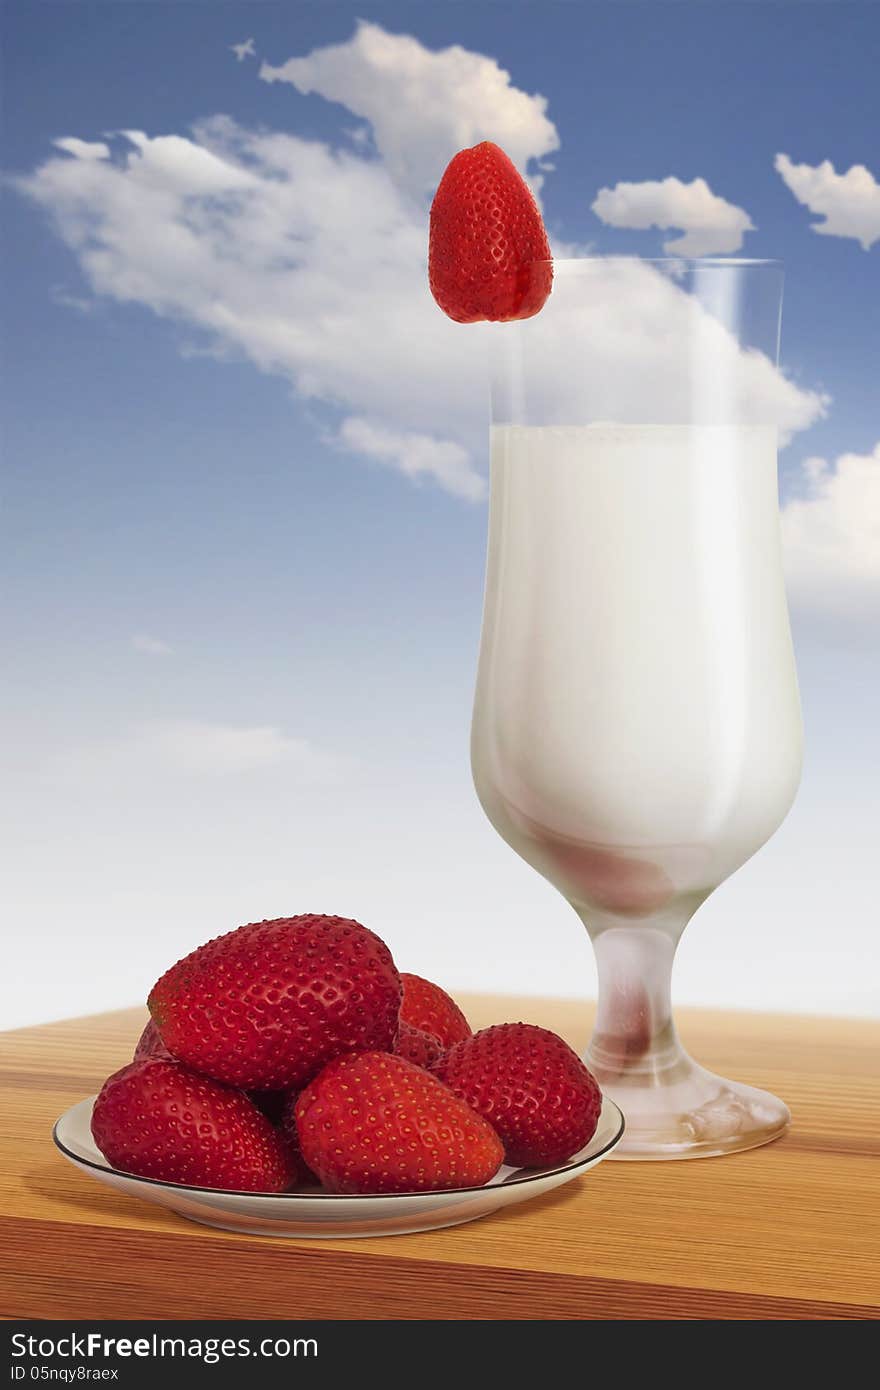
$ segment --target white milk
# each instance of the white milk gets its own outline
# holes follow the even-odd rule
[[[801,720],[780,559],[775,431],[771,426],[566,426],[493,428],[490,530],[482,646],[474,718],[472,755],[477,792],[493,824],[510,843],[576,903],[618,917],[645,917],[662,911],[684,893],[700,898],[754,852],[776,829],[793,801],[801,766]]]

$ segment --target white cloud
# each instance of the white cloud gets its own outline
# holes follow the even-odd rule
[[[723,318],[724,298],[712,276],[729,275],[729,269],[709,270],[706,285],[698,275],[693,294],[685,283],[645,261],[624,257],[557,263],[554,290],[542,313],[521,324],[496,326],[511,345],[518,336],[522,351],[526,403],[539,401],[542,421],[550,425],[601,420],[630,424],[676,424],[696,418],[706,424],[743,423],[776,425],[782,444],[826,413],[827,397],[796,385],[757,349],[743,352]],[[719,299],[721,316],[712,313],[713,299]]]
[[[502,146],[520,170],[559,147],[557,129],[547,115],[546,98],[519,90],[495,59],[455,45],[438,51],[430,50],[413,37],[389,33],[376,24],[360,21],[352,38],[344,43],[321,48],[276,67],[264,62],[259,75],[267,82],[287,81],[303,94],[315,93],[341,104],[370,123],[377,149],[395,183],[419,198],[432,193],[449,159],[459,150],[488,138]]]
[[[144,726],[135,736],[136,744],[172,767],[185,772],[220,775],[246,773],[271,768],[282,768],[306,781],[335,777],[342,767],[339,760],[317,749],[307,740],[288,736],[275,726],[239,726],[189,720],[157,721]]]
[[[171,655],[173,650],[169,644],[161,640],[145,634],[134,634],[129,641],[133,650],[146,655],[156,656]]]
[[[620,228],[644,230],[654,227],[661,229],[682,229],[684,235],[663,242],[663,252],[695,257],[736,252],[742,247],[744,233],[754,229],[751,219],[744,210],[715,194],[703,177],[686,184],[675,176],[659,181],[619,182],[612,188],[601,188],[591,208],[604,224]]]
[[[110,148],[105,142],[90,142],[74,137],[63,137],[52,141],[56,148],[80,160],[105,160],[110,158]]]
[[[460,326],[447,320],[432,301],[427,283],[427,201],[412,198],[407,161],[420,141],[459,144],[471,139],[477,91],[496,92],[486,132],[515,147],[520,162],[541,156],[557,138],[539,102],[514,88],[492,60],[473,54],[460,94],[448,85],[448,54],[433,54],[414,41],[388,35],[391,73],[384,73],[375,55],[384,38],[376,26],[362,26],[345,50],[361,57],[354,106],[367,110],[365,93],[391,82],[401,128],[418,123],[419,94],[396,86],[395,67],[427,63],[447,133],[414,135],[415,144],[389,145],[381,113],[374,114],[388,158],[349,144],[341,148],[291,134],[243,128],[225,116],[201,121],[189,135],[150,136],[134,130],[117,136],[111,160],[83,160],[53,155],[17,186],[47,211],[96,295],[143,306],[186,327],[184,351],[246,357],[261,370],[285,378],[301,398],[331,407],[339,417],[328,431],[341,445],[470,500],[485,494],[486,347],[493,325]],[[591,370],[628,382],[627,344],[644,354],[641,379],[669,383],[667,314],[683,310],[687,299],[662,276],[660,284],[629,282],[631,334],[620,335],[620,306],[612,296],[574,326]],[[764,358],[750,369],[774,401],[785,430],[804,428],[823,409],[819,398],[785,380]],[[546,376],[556,370],[550,357],[540,370]]]
[[[203,200],[231,198],[238,194],[244,196],[256,189],[259,181],[254,174],[224,156],[223,152],[215,153],[208,142],[199,143],[175,134],[151,138],[139,130],[127,130],[119,133],[140,154],[137,164],[129,163],[129,170],[137,174],[130,186],[133,192],[135,184],[146,195],[152,194],[160,198],[177,197],[187,200]],[[187,201],[181,210],[185,215],[192,205]],[[214,205],[206,203],[205,212],[210,213]],[[204,220],[196,221],[196,226],[205,226]]]
[[[866,252],[880,238],[880,185],[865,165],[854,165],[844,174],[838,174],[832,162],[827,160],[816,166],[794,163],[786,153],[778,153],[775,159],[775,168],[797,200],[812,212],[825,218],[823,222],[810,224],[817,234],[856,239]]]
[[[880,621],[880,442],[869,455],[847,453],[838,457],[833,465],[823,458],[808,458],[802,466],[804,493],[787,502],[782,512],[782,533],[787,575],[792,599],[797,605],[834,617],[850,618],[869,617]]]
[[[70,749],[53,760],[49,772],[76,779],[107,776],[115,780],[121,778],[133,789],[175,775],[222,777],[278,771],[302,784],[334,784],[347,772],[348,762],[317,747],[306,739],[290,736],[273,725],[247,726],[189,719],[153,719],[137,725],[120,735]]]
[[[49,287],[49,297],[52,302],[61,307],[70,309],[82,314],[90,314],[96,309],[96,301],[74,293],[68,290],[64,285],[56,284]]]
[[[431,301],[426,274],[427,218],[393,182],[381,161],[290,135],[245,131],[224,117],[201,123],[193,137],[149,137],[134,131],[122,138],[119,158],[100,163],[51,158],[18,185],[50,212],[63,239],[75,252],[86,280],[97,294],[147,306],[156,313],[204,331],[207,343],[220,352],[244,354],[263,371],[285,376],[301,397],[324,402],[388,429],[446,440],[469,453],[471,470],[483,461],[482,337],[448,321]]]
[[[344,447],[385,464],[393,465],[410,478],[432,477],[451,493],[473,501],[484,499],[487,491],[485,478],[475,470],[467,451],[456,443],[413,432],[405,433],[376,424],[362,417],[352,417],[344,421],[338,435],[338,442]]]

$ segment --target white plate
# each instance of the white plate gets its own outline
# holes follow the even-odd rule
[[[612,1100],[605,1098],[596,1131],[588,1144],[566,1164],[548,1169],[515,1169],[506,1166],[485,1186],[417,1194],[383,1195],[346,1195],[327,1193],[316,1187],[280,1194],[255,1194],[180,1185],[127,1174],[110,1166],[95,1145],[89,1128],[95,1096],[70,1107],[58,1120],[53,1131],[54,1142],[67,1159],[84,1172],[119,1191],[168,1208],[201,1224],[253,1234],[302,1238],[343,1238],[410,1233],[465,1223],[510,1205],[536,1197],[581,1176],[610,1152],[620,1140],[624,1130],[623,1116]]]

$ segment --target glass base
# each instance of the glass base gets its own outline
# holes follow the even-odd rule
[[[771,1093],[720,1077],[699,1066],[685,1054],[680,1052],[673,1067],[661,1075],[629,1074],[603,1064],[590,1048],[585,1060],[605,1092],[619,1105],[625,1116],[626,1129],[621,1142],[609,1157],[618,1160],[648,1161],[710,1157],[754,1148],[780,1137],[788,1128],[791,1117],[787,1106]]]
[[[599,997],[594,1031],[585,1060],[603,1089],[622,1109],[627,1127],[613,1157],[626,1160],[661,1160],[708,1157],[754,1148],[780,1137],[791,1123],[787,1105],[770,1093],[716,1075],[696,1063],[683,1049],[673,1021],[670,992],[672,965],[677,942],[692,904],[676,918],[641,925],[607,926],[592,915],[591,932],[599,972]]]

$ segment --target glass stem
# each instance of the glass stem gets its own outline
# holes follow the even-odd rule
[[[642,1087],[670,1085],[691,1065],[679,1042],[672,1015],[671,996],[671,975],[676,948],[687,919],[683,920],[614,925],[587,923],[598,966],[598,1004],[594,1031],[586,1061],[601,1083]]]

